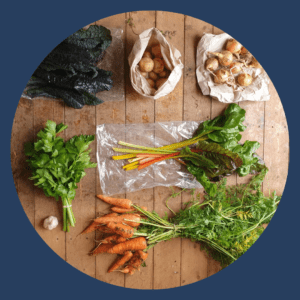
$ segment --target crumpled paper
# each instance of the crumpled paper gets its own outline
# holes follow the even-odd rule
[[[139,35],[138,39],[135,43],[131,52],[128,58],[130,69],[130,77],[133,88],[141,95],[155,100],[167,95],[172,92],[180,79],[182,75],[182,70],[184,66],[181,62],[180,58],[181,54],[177,49],[169,44],[167,40],[163,35],[158,29],[153,27],[144,31]],[[147,81],[140,73],[138,64],[142,57],[144,52],[148,46],[150,41],[151,46],[158,43],[161,45],[161,51],[163,58],[167,65],[167,67],[171,72],[167,80],[158,90],[151,88]]]
[[[253,68],[244,68],[246,72],[253,77],[253,83],[247,87],[239,87],[235,92],[232,87],[225,84],[221,84],[219,85],[214,83],[211,73],[205,69],[205,62],[209,57],[207,53],[210,52],[221,52],[224,48],[225,42],[232,37],[226,33],[216,35],[207,33],[203,35],[197,47],[196,69],[197,81],[202,91],[203,95],[209,95],[213,98],[225,103],[234,103],[242,101],[266,101],[270,99],[270,95],[268,87],[269,81],[268,75],[266,73],[263,69]]]

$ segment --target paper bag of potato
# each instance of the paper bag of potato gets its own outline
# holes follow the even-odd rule
[[[179,51],[170,45],[167,40],[159,30],[155,28],[150,28],[139,35],[138,39],[135,43],[128,59],[130,68],[130,77],[133,88],[141,95],[149,98],[156,99],[165,96],[174,90],[174,89],[182,75],[183,64],[182,64],[180,59],[181,55]]]

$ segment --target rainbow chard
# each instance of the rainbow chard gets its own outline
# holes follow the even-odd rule
[[[111,157],[116,160],[123,159],[128,159],[129,164],[125,165],[123,168],[128,171],[136,168],[140,170],[153,164],[168,159],[175,159],[185,165],[187,169],[202,185],[207,193],[212,197],[216,192],[216,185],[214,182],[218,181],[225,176],[232,175],[235,171],[240,176],[244,176],[250,173],[258,173],[267,168],[262,164],[259,163],[259,158],[255,155],[255,151],[259,148],[260,144],[255,141],[247,141],[243,144],[238,143],[242,137],[241,133],[247,128],[243,124],[246,111],[235,104],[230,104],[222,115],[210,120],[201,123],[193,137],[184,141],[177,143],[157,148],[147,147],[130,144],[120,141],[119,144],[128,148],[113,148],[114,151],[128,154]]]

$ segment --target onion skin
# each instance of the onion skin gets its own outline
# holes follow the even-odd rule
[[[243,46],[241,49],[240,54],[243,55],[247,54],[248,52],[248,50]]]
[[[232,53],[239,53],[240,49],[241,51],[242,45],[234,39],[230,39],[229,41],[228,39],[226,46],[226,50],[231,52]]]
[[[219,60],[220,65],[227,67],[228,66],[233,62],[233,54],[229,51],[225,50],[220,53],[216,52],[212,52],[211,54],[217,56]]]
[[[149,73],[140,71],[140,73],[143,77],[147,78],[147,74]]]
[[[214,72],[215,75],[214,78],[214,82],[218,84],[222,84],[227,82],[230,76],[230,74],[228,70],[222,69],[220,69]]]
[[[243,63],[238,62],[235,62],[231,63],[229,67],[231,70],[232,74],[236,74],[242,71],[242,69]]]
[[[157,58],[162,58],[161,48],[160,44],[156,44],[158,45],[154,45],[151,50],[152,54]]]
[[[215,58],[209,58],[206,60],[205,67],[206,69],[212,71],[214,71],[218,69],[219,65],[219,63],[217,59]]]
[[[165,70],[158,74],[159,76],[159,77],[163,78],[164,77],[168,77],[168,74],[169,72]]]
[[[252,76],[247,73],[243,73],[239,75],[238,74],[237,80],[239,84],[239,85],[244,86],[245,86],[245,87],[250,85],[253,81],[253,80]]]
[[[262,68],[262,67],[257,60],[253,57],[251,63],[246,67],[253,68]]]

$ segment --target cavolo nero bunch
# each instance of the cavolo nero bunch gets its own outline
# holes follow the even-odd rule
[[[102,26],[92,25],[87,30],[81,29],[68,37],[50,52],[35,71],[27,84],[26,94],[31,97],[44,96],[54,98],[61,98],[67,105],[77,109],[81,108],[85,105],[97,105],[104,102],[97,98],[95,94],[101,91],[112,89],[113,82],[111,78],[112,72],[100,69],[96,65],[102,58],[106,50],[111,44],[112,38],[110,30]]]
[[[97,164],[90,161],[90,155],[91,149],[88,149],[89,145],[95,139],[95,135],[83,135],[75,136],[66,142],[60,137],[56,135],[64,130],[69,126],[62,124],[56,125],[55,122],[48,120],[44,129],[37,133],[38,140],[34,143],[27,143],[25,146],[25,155],[29,157],[27,161],[32,172],[31,180],[34,180],[35,185],[43,189],[46,196],[50,197],[54,197],[57,201],[61,198],[63,209],[63,231],[69,231],[69,226],[75,227],[75,218],[72,209],[72,201],[76,194],[77,184],[86,174],[84,169],[91,168],[95,168]]]

